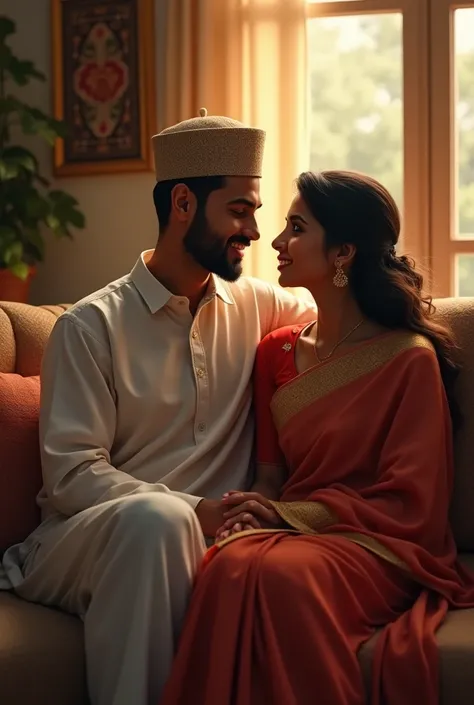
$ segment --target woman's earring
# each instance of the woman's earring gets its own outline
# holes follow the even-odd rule
[[[337,258],[335,261],[336,272],[333,279],[333,284],[339,288],[343,288],[347,286],[349,281],[347,276],[344,271],[340,262]]]

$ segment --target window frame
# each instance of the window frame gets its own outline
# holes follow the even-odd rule
[[[403,250],[419,262],[427,263],[429,251],[429,124],[427,87],[429,75],[427,57],[428,35],[428,0],[344,0],[340,2],[307,2],[307,18],[401,13],[402,17],[403,133],[403,176],[404,180],[403,197]]]
[[[474,0],[306,0],[306,18],[348,16],[368,14],[401,13],[403,25],[403,141],[404,201],[402,209],[403,219],[403,252],[412,256],[419,267],[430,273],[424,284],[436,297],[449,297],[457,294],[456,267],[456,256],[460,254],[474,254],[474,238],[456,239],[456,146],[455,137],[454,12],[459,9],[474,7]],[[273,8],[271,1],[261,7],[262,19],[272,16]]]
[[[456,255],[465,253],[474,254],[474,239],[456,239],[456,190],[457,176],[456,167],[455,112],[455,65],[454,14],[457,9],[474,8],[474,0],[430,0],[430,87],[429,92],[431,129],[430,139],[431,173],[430,206],[431,235],[430,240],[434,281],[434,293],[439,296],[449,296],[456,295]]]

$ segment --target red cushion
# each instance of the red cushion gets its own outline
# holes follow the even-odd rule
[[[42,483],[38,428],[40,391],[39,377],[23,377],[16,374],[0,373],[0,552],[4,551],[8,546],[21,541],[38,525],[40,517],[36,501],[36,496],[41,487]]]

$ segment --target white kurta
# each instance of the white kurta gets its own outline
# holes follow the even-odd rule
[[[4,579],[1,587],[13,587],[25,598],[61,607],[84,617],[89,686],[93,705],[158,705],[156,700],[168,672],[194,574],[206,546],[194,510],[200,497],[217,498],[230,489],[243,487],[248,479],[254,431],[251,407],[251,377],[257,344],[269,332],[284,325],[313,320],[315,308],[269,283],[243,277],[232,284],[213,276],[207,293],[194,317],[190,314],[188,298],[171,295],[145,267],[149,252],[143,253],[131,273],[79,302],[57,320],[43,360],[40,433],[44,486],[39,496],[44,522],[23,545],[10,548],[3,557]]]

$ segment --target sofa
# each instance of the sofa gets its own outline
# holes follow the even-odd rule
[[[35,496],[41,484],[41,473],[37,424],[39,404],[39,369],[45,344],[57,318],[68,306],[50,306],[36,307],[24,304],[0,302],[0,552],[4,551],[9,543],[22,540],[41,519],[35,503]],[[7,592],[0,592],[0,705],[88,705],[82,624],[78,618],[50,608],[28,603]]]
[[[0,301],[0,552],[15,541],[21,541],[40,520],[34,499],[41,483],[37,421],[39,397],[39,369],[44,346],[56,319],[67,306],[49,306],[37,307]],[[9,592],[0,592],[0,705],[84,705],[88,703],[86,687],[82,623],[75,617],[54,609],[27,603]],[[438,318],[451,323],[460,344],[459,357],[463,368],[458,385],[458,399],[464,414],[464,424],[455,441],[456,476],[452,505],[452,523],[462,562],[474,570],[474,299],[444,299],[436,302]],[[438,635],[441,669],[441,705],[471,705],[474,701],[474,609],[450,612]],[[371,665],[377,634],[360,650],[361,669],[369,692]]]

